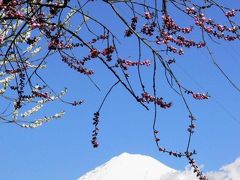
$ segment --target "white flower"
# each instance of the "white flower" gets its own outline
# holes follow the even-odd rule
[[[61,112],[55,114],[51,116],[38,119],[36,121],[32,122],[29,124],[22,124],[21,127],[26,128],[36,128],[40,127],[43,123],[46,123],[50,121],[50,120],[57,119],[61,117],[65,114],[65,111],[61,111]]]
[[[21,113],[21,117],[25,118],[26,117],[27,117],[40,110],[43,106],[42,104],[37,104],[36,106],[31,109],[27,111],[22,114]]]

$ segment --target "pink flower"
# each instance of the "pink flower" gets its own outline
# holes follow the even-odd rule
[[[187,14],[196,14],[195,8],[193,7],[189,8],[189,7],[186,8]]]
[[[145,18],[149,20],[150,19],[153,17],[153,13],[147,12],[145,12]]]
[[[211,27],[205,27],[205,31],[208,33],[212,33],[213,31]]]
[[[147,67],[151,65],[150,59],[149,61],[148,59],[144,61],[144,63]]]
[[[226,18],[227,17],[234,17],[236,14],[235,10],[232,10],[225,13]]]
[[[217,24],[217,29],[222,32],[225,30],[224,26],[219,24]]]
[[[194,99],[200,100],[209,99],[209,98],[208,94],[194,93],[192,94]]]
[[[41,27],[41,24],[39,23],[33,22],[31,25],[32,30],[33,29]]]

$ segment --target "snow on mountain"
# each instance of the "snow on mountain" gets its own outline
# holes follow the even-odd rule
[[[142,155],[124,153],[120,155],[111,159],[111,160],[97,168],[87,173],[78,179],[79,180],[168,180],[166,179],[172,180],[176,179],[181,180],[186,180],[186,178],[184,179],[180,176],[179,175],[178,171],[175,170],[167,166],[156,160],[151,157]],[[177,179],[175,178],[178,177]]]
[[[120,155],[113,158],[104,164],[89,172],[82,176],[77,180],[198,180],[191,170],[187,168],[185,171],[178,171],[167,166],[156,160],[151,157],[143,155],[124,153]],[[233,162],[222,167],[218,171],[205,173],[209,180],[240,180],[240,157]]]

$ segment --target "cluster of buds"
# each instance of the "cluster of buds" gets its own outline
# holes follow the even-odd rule
[[[22,106],[23,101],[24,103],[24,97],[23,93],[24,95],[24,91],[25,83],[26,75],[21,71],[20,73],[19,71],[19,75],[20,81],[18,85],[17,85],[15,89],[12,90],[17,90],[18,96],[17,102],[16,100],[14,104],[14,109],[16,110],[21,108]]]
[[[71,103],[73,106],[77,106],[82,104],[84,101],[82,100],[78,101],[74,101]]]
[[[92,138],[91,142],[94,148],[96,148],[100,145],[99,144],[97,140],[97,138],[99,130],[98,126],[99,122],[99,114],[100,116],[99,112],[95,112],[97,113],[94,113],[93,123],[94,127],[94,130],[92,132]]]
[[[189,133],[193,134],[194,132],[195,127],[196,128],[195,124],[191,123],[193,124],[189,125],[188,129],[187,129]]]
[[[169,59],[167,62],[169,65],[177,62],[176,61],[175,59],[174,59]]]
[[[167,153],[171,156],[180,157],[182,157],[182,153],[179,153],[175,151],[169,151],[165,149],[167,148],[159,147],[159,144],[160,140],[157,136],[159,132],[159,131],[155,129],[154,132],[155,141],[158,145],[160,153],[161,152]]]
[[[167,46],[167,50],[171,52],[176,53],[180,55],[183,55],[184,53],[183,49],[179,49],[179,50],[176,48],[172,46]]]
[[[112,59],[112,54],[115,50],[115,47],[113,46],[109,46],[109,47],[105,49],[101,52],[102,54],[102,55],[106,56],[107,60],[107,61],[111,61]]]
[[[63,49],[68,49],[73,48],[72,44],[64,44],[63,41],[59,41],[58,39],[53,38],[50,42],[48,46],[49,51],[50,50]]]
[[[225,35],[224,33],[225,31],[229,32],[234,33],[238,30],[238,27],[234,26],[232,27],[228,27],[220,24],[214,23],[215,22],[211,19],[206,18],[206,16],[202,13],[201,13],[197,16],[198,15],[193,16],[195,17],[195,24],[203,29],[209,34],[213,35],[213,36],[218,38],[219,40],[220,38],[228,41],[232,41],[237,39],[237,36],[229,35]]]
[[[163,29],[158,37],[157,35],[156,38],[156,43],[159,45],[166,45],[168,51],[181,55],[185,54],[184,53],[183,49],[178,49],[175,47],[169,44],[169,43],[173,43],[180,47],[188,47],[186,48],[195,47],[200,48],[205,46],[205,44],[204,42],[200,42],[198,43],[192,40],[189,40],[183,36],[176,34],[179,33],[187,34],[191,32],[192,32],[193,28],[192,26],[188,27],[181,27],[176,24],[173,19],[173,18],[168,15],[164,15],[162,16],[163,22]]]
[[[142,66],[144,65],[148,67],[148,65],[149,67],[151,63],[149,59],[148,61],[148,59],[141,62],[139,61],[137,61],[123,60],[119,58],[117,61],[116,67],[118,67],[120,65],[121,68],[126,71],[127,69],[128,71],[128,67],[138,66]]]
[[[199,179],[200,180],[207,180],[207,177],[203,175],[202,171],[200,169],[196,164],[195,160],[191,157],[192,153],[191,154],[188,152],[185,153],[187,158],[188,158],[190,166],[193,168],[193,171]]]
[[[138,99],[140,100],[139,101],[144,103],[145,102],[149,103],[150,102],[156,103],[156,104],[162,108],[166,109],[171,107],[172,105],[172,103],[170,102],[168,103],[163,101],[163,99],[161,96],[160,98],[149,95],[147,92],[143,92],[145,93],[142,93],[142,97]]]
[[[164,26],[166,26],[167,29],[172,30],[178,30],[179,32],[180,28],[180,27],[176,25],[174,21],[171,17],[167,15],[163,15],[162,18]]]
[[[181,27],[176,24],[173,19],[173,18],[168,15],[163,15],[162,18],[164,27],[168,30],[181,32],[185,34],[187,34],[191,32],[193,28],[192,26],[188,27]]]
[[[190,94],[191,94],[194,99],[201,100],[208,99],[211,97],[207,94],[209,93],[194,93],[194,92],[189,90],[185,90],[185,93]]]
[[[154,14],[153,12],[145,12],[144,15],[145,19],[147,19],[148,20],[153,18]]]
[[[96,38],[94,38],[89,42],[87,43],[89,44],[93,44],[100,40],[103,40],[108,39],[109,36],[106,34],[102,34]]]
[[[77,64],[85,65],[86,62],[90,60],[98,57],[100,53],[100,51],[94,48],[90,49],[90,52],[88,56],[84,57],[83,57],[81,61],[76,61]],[[105,52],[107,57],[111,58],[109,57],[112,57],[110,55],[112,54],[109,54],[107,55],[108,52]],[[110,52],[110,49],[109,50]]]
[[[197,43],[192,40],[189,40],[182,36],[178,35],[177,38],[177,39],[172,38],[171,41],[179,46],[183,47],[182,46],[188,47],[188,48],[192,46],[196,46],[198,48],[204,47],[206,44],[203,42],[201,42]]]
[[[105,57],[106,56],[112,54],[114,52],[115,48],[114,46],[109,46],[109,47],[103,50],[102,53]]]
[[[138,18],[137,17],[133,17],[131,20],[131,24],[130,25],[131,29],[129,29],[125,30],[125,35],[126,37],[130,37],[133,33],[132,29],[133,30],[135,31],[136,29],[136,25],[138,21]]]
[[[192,93],[193,98],[199,100],[209,99],[210,95],[209,97],[208,93],[204,94],[205,93]]]
[[[154,22],[150,23],[151,24],[148,23],[143,25],[143,28],[141,30],[142,33],[148,35],[148,36],[152,36],[154,32],[155,26],[156,28],[156,23]]]
[[[162,147],[161,148],[159,144],[160,140],[157,136],[159,132],[158,130],[154,129],[153,133],[154,131],[155,143],[156,141],[158,148],[159,146],[159,151],[165,153],[167,153],[171,156],[173,156],[181,158],[183,155],[181,152],[171,151],[165,149],[167,148]]]
[[[145,66],[149,67],[151,64],[150,60],[147,59],[141,62],[139,61],[134,61],[126,60],[118,59],[118,64],[120,64],[123,69],[126,70],[127,70],[127,67],[132,66],[141,66],[145,65]]]
[[[159,151],[165,153],[169,154],[168,155],[181,158],[183,155],[181,152],[171,151],[165,150],[167,149],[163,147],[159,147]]]
[[[234,17],[236,15],[236,11],[240,11],[238,10],[233,9],[231,10],[226,12],[225,15],[225,16],[229,18],[230,17]]]
[[[43,98],[50,99],[50,97],[48,93],[45,93],[34,91],[32,92],[35,97],[38,97]]]
[[[93,58],[97,58],[100,53],[97,49],[93,48],[91,49],[90,50],[90,57]]]
[[[94,71],[90,70],[87,69],[82,67],[81,62],[76,60],[75,59],[64,56],[62,56],[62,61],[66,63],[69,67],[77,71],[77,72],[81,73],[85,75],[90,75],[94,74]]]

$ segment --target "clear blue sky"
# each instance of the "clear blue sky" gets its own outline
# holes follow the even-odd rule
[[[43,110],[43,114],[51,114],[63,109],[67,112],[63,118],[51,122],[37,129],[22,129],[13,125],[0,124],[0,179],[9,180],[65,180],[74,179],[108,160],[112,157],[124,152],[144,154],[151,156],[176,169],[183,169],[187,164],[186,159],[178,159],[159,153],[153,140],[152,127],[153,111],[147,111],[139,105],[135,101],[121,86],[117,86],[111,94],[101,112],[100,121],[100,132],[99,137],[100,145],[99,149],[93,149],[91,143],[92,120],[93,114],[98,108],[102,99],[110,86],[116,81],[109,72],[105,70],[103,65],[97,62],[94,66],[96,73],[93,78],[101,88],[101,93],[96,89],[86,77],[73,71],[60,61],[58,55],[48,59],[48,70],[43,70],[42,75],[56,91],[60,91],[64,87],[68,87],[68,93],[66,97],[68,100],[85,99],[83,106],[73,107],[58,103],[54,103]],[[192,145],[198,152],[196,159],[199,164],[204,164],[204,171],[215,170],[227,163],[231,162],[240,156],[240,142],[238,138],[240,134],[240,93],[233,89],[212,63],[206,50],[185,50],[185,55],[177,59],[177,63],[172,66],[174,70],[182,83],[193,90],[199,92],[208,92],[213,97],[206,101],[197,101],[189,97],[187,98],[197,119],[197,131],[194,135]],[[158,125],[162,142],[164,146],[183,151],[187,142],[188,114],[180,98],[174,94],[166,84],[164,78],[159,77],[158,94],[168,100],[173,102],[173,108],[166,110],[159,110]],[[240,63],[239,56],[239,42],[224,44],[222,41],[220,45],[210,42],[210,46],[216,60],[236,84],[240,85],[239,74]],[[124,29],[122,25],[109,15],[106,7],[100,3],[88,8],[89,14],[106,20],[106,24],[112,25],[113,29],[123,41],[123,33]],[[119,48],[124,58],[135,59],[137,54],[135,41],[130,40],[126,43],[122,42]],[[152,73],[152,69],[142,68],[147,82],[151,76],[147,73]],[[143,51],[143,60],[147,58],[151,59],[150,53]],[[131,69],[134,83],[135,69]]]

